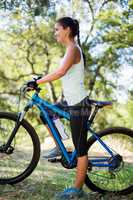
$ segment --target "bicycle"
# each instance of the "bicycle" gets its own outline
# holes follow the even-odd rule
[[[58,144],[62,153],[62,157],[58,160],[62,165],[62,166],[68,169],[72,169],[76,167],[76,150],[69,152],[67,151],[63,142],[60,138],[58,130],[57,130],[53,121],[50,117],[46,109],[47,108],[58,114],[58,116],[62,117],[70,121],[70,116],[69,112],[64,111],[58,107],[44,100],[39,96],[40,89],[41,88],[37,87],[34,93],[22,111],[17,114],[13,113],[4,112],[0,112],[0,184],[15,184],[22,181],[30,175],[36,167],[38,163],[40,156],[40,142],[37,133],[28,121],[24,119],[26,113],[34,106],[35,106],[39,109],[42,122],[44,118],[45,119],[52,133],[54,138]],[[107,192],[116,192],[120,194],[125,194],[133,192],[133,158],[132,160],[133,152],[133,130],[128,128],[120,127],[116,127],[108,128],[97,133],[91,128],[91,126],[97,113],[99,109],[103,108],[103,107],[112,105],[112,102],[91,100],[90,98],[90,105],[94,108],[89,118],[88,123],[88,130],[92,135],[88,140],[88,155],[89,159],[88,172],[86,176],[85,183],[87,187],[94,191],[97,191],[101,193]],[[25,86],[23,90],[24,95],[29,89]]]

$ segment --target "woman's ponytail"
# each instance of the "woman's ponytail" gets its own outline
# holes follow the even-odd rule
[[[79,24],[78,20],[74,19],[74,23],[76,24],[76,31],[77,39],[79,46],[81,46],[80,37],[80,33]]]
[[[77,30],[77,41],[80,47],[81,47],[80,37],[80,33],[79,24],[78,20],[74,19],[74,23],[76,24]],[[82,53],[84,61],[84,65],[86,65],[86,57],[83,51],[82,52]]]

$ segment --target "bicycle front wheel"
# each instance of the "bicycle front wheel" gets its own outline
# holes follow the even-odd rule
[[[10,113],[0,112],[0,184],[15,184],[21,181],[30,175],[35,168],[39,160],[40,154],[40,143],[37,135],[35,131],[31,125],[25,120],[22,120],[22,121],[18,130],[10,146],[6,152],[2,150],[4,146],[7,142],[15,126],[17,118],[17,115],[15,114]]]
[[[115,155],[116,155],[117,160],[114,166],[116,167],[99,166],[100,163],[110,165],[113,161],[112,157],[109,154],[94,137],[91,137],[88,141],[88,156],[90,160],[92,163],[92,167],[91,171],[88,171],[88,173],[86,177],[85,183],[88,187],[94,191],[97,191],[103,193],[107,191],[110,192],[114,192],[120,194],[128,194],[132,192],[133,192],[133,130],[127,128],[120,127],[116,127],[112,128],[109,128],[102,131],[98,133],[98,135],[101,139],[109,148],[113,153]],[[99,159],[103,159],[103,161],[98,161]],[[96,161],[98,165],[96,167]],[[105,163],[105,160],[109,160],[107,161]]]

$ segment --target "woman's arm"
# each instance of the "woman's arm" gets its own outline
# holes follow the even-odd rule
[[[61,65],[58,69],[51,73],[47,75],[46,75],[42,78],[38,80],[37,79],[37,84],[39,84],[53,81],[58,79],[65,75],[69,68],[71,68],[72,65],[78,63],[76,62],[80,61],[80,52],[78,48],[79,47],[74,47],[76,46],[69,48],[68,48],[66,53],[63,59],[63,61]]]

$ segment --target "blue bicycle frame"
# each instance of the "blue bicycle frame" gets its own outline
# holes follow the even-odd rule
[[[75,149],[71,154],[67,152],[67,151],[63,143],[60,138],[59,134],[54,124],[52,119],[49,116],[45,108],[47,108],[51,110],[55,113],[56,113],[60,116],[68,120],[70,120],[70,115],[68,112],[64,111],[56,106],[51,104],[44,100],[39,97],[37,91],[32,97],[30,101],[27,104],[25,108],[25,110],[26,112],[35,105],[40,111],[42,119],[44,119],[47,123],[55,140],[59,146],[62,152],[62,153],[69,164],[70,166],[74,164],[77,154]],[[110,157],[105,158],[104,156],[104,158],[90,159],[89,162],[91,162],[92,166],[101,167],[110,167],[113,165],[108,163],[108,162]],[[96,138],[96,139],[103,147],[109,154],[110,156],[114,158],[114,155],[110,148],[102,141],[99,137],[91,128],[91,123],[88,123],[88,130],[92,135],[92,137]],[[106,161],[107,163],[105,163]]]

